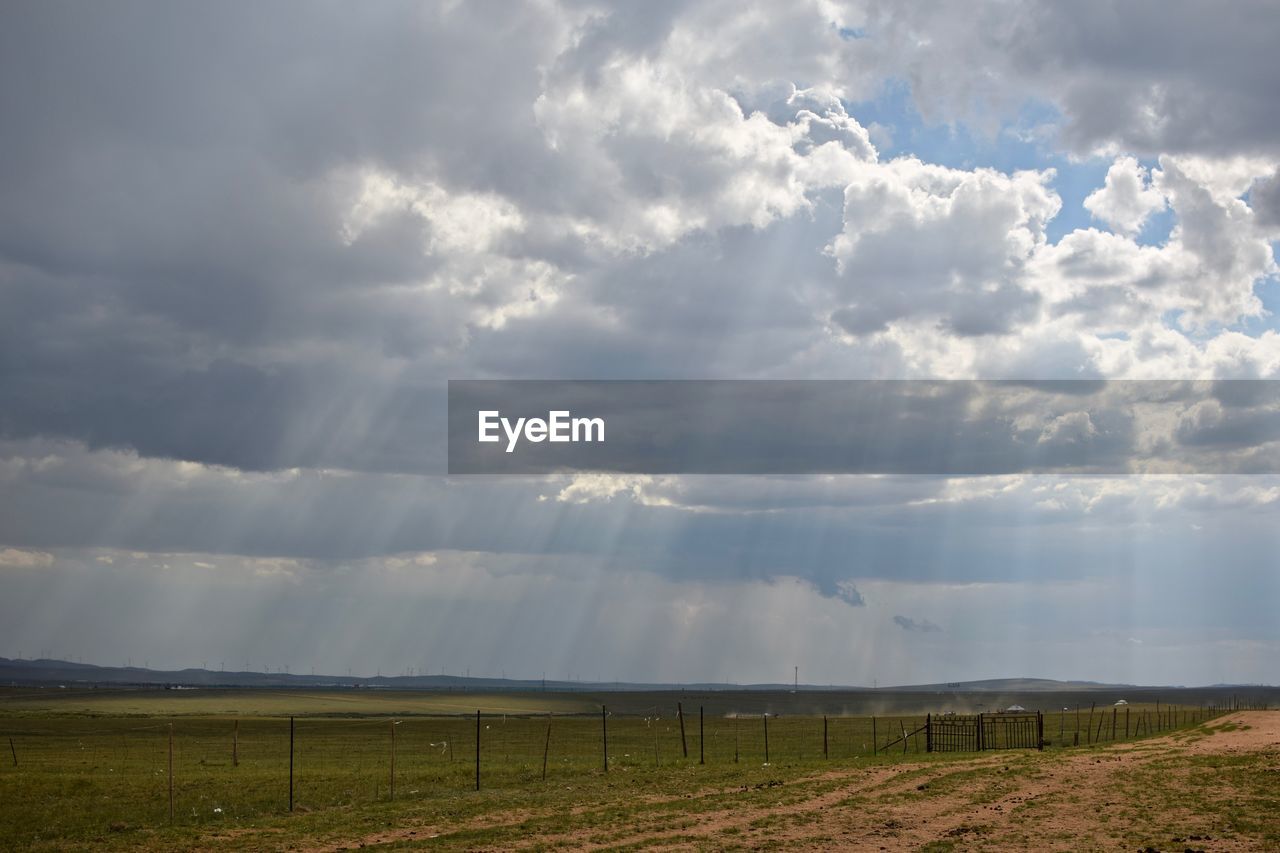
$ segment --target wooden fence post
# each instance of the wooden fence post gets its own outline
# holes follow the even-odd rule
[[[682,708],[682,704],[678,702],[677,705],[682,747],[682,751],[683,757],[687,759],[688,757],[687,745],[685,733],[685,723]]]
[[[549,751],[549,746],[551,731],[552,715],[549,711],[548,717],[545,741],[544,746],[544,753],[542,765],[542,780],[545,781],[546,777],[547,766]]]
[[[16,753],[16,748],[12,737],[9,737],[8,739],[11,750],[13,764],[14,768],[18,766],[18,759]]]
[[[481,746],[481,713],[479,708],[476,713],[476,728],[475,751],[475,790],[480,791],[480,768]]]
[[[823,717],[823,753],[824,759],[829,758],[828,735],[828,719],[825,714]]]
[[[233,767],[238,767],[238,719],[236,719],[233,724]]]
[[[655,768],[659,767],[660,763],[658,739],[658,718],[655,716],[651,725],[651,729],[653,733],[653,740],[654,752]]]
[[[172,824],[174,820],[174,793],[173,770],[173,722],[168,725],[168,795],[169,823]]]
[[[704,707],[700,705],[699,710],[699,748],[700,756],[699,761],[700,765],[705,763],[705,750]]]
[[[878,754],[878,741],[876,723],[876,718],[873,714],[872,718],[873,738],[872,737],[873,754]]]
[[[607,731],[607,710],[606,706],[602,705],[601,717],[602,723],[602,743],[603,769],[606,774],[608,771]]]
[[[391,749],[390,758],[390,784],[389,788],[390,792],[390,800],[394,802],[395,786],[395,769],[396,747],[396,724],[393,719],[390,723],[390,745]]]
[[[926,753],[932,753],[933,749],[933,744],[931,718],[931,714],[926,714]]]
[[[769,764],[769,752],[768,729],[767,723],[768,715],[766,711],[763,716],[764,744],[765,764]]]
[[[291,813],[294,809],[294,758],[295,736],[295,721],[293,716],[290,716],[289,764],[289,789],[288,808]]]

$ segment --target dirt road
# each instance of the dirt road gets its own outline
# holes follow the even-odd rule
[[[1101,748],[1039,752],[986,753],[968,758],[837,769],[780,785],[766,803],[737,790],[707,790],[676,798],[652,797],[620,814],[617,809],[578,810],[573,831],[549,829],[536,813],[506,814],[497,823],[404,828],[318,849],[418,845],[465,849],[846,850],[1139,851],[1280,851],[1280,711],[1249,711],[1221,717],[1205,728]],[[499,832],[478,843],[468,831],[482,828]]]
[[[789,800],[765,809],[713,808],[674,829],[638,826],[634,833],[600,839],[589,833],[531,838],[529,846],[564,845],[573,848],[630,847],[681,849],[748,848],[890,850],[1156,850],[1255,851],[1280,849],[1280,712],[1241,712],[1214,722],[1209,733],[1184,733],[1094,750],[985,755],[961,762],[911,764],[836,772],[796,784]]]

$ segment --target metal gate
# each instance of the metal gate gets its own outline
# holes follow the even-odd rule
[[[1010,749],[1043,749],[1043,720],[1040,712],[1032,713],[1011,713],[929,716],[926,721],[926,749],[930,752],[975,751]]]

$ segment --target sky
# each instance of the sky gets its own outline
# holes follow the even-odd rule
[[[1274,2],[836,2],[688,2],[78,3],[7,3],[0,15],[0,579],[0,655],[296,672],[461,674],[590,680],[788,682],[885,685],[1021,675],[1167,684],[1280,681],[1280,477],[1269,475],[717,476],[580,473],[532,477],[446,477],[445,381],[456,379],[1280,379],[1280,66],[1274,58],[1280,11]]]

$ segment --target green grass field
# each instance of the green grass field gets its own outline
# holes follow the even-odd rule
[[[674,703],[643,716],[613,715],[607,719],[608,773],[604,769],[604,741],[599,706],[584,708],[581,696],[553,694],[481,695],[346,692],[212,691],[107,692],[9,691],[0,708],[0,749],[14,748],[0,772],[0,849],[58,848],[81,844],[174,847],[217,833],[227,842],[254,837],[259,831],[320,830],[387,820],[401,810],[458,823],[490,812],[584,804],[632,789],[638,794],[669,793],[710,786],[767,785],[825,768],[922,759],[945,761],[947,756],[925,756],[922,734],[875,754],[872,748],[922,725],[922,716],[832,717],[825,722],[820,716],[785,715],[769,718],[767,728],[762,717],[698,716],[697,709],[686,706],[684,749]],[[1081,714],[1045,715],[1045,734],[1051,750],[1080,736],[1083,745],[1101,729],[1109,740],[1112,714]],[[1192,710],[1163,707],[1166,726],[1189,726]],[[480,709],[481,794],[475,792],[476,708]],[[294,712],[293,785],[294,813],[289,815],[290,711]],[[173,820],[169,814],[169,742],[173,735]],[[1154,706],[1131,706],[1129,718],[1153,717]],[[392,731],[395,744],[394,803],[392,799]]]
[[[535,693],[495,693],[356,690],[205,689],[194,690],[56,689],[0,688],[0,714],[72,714],[102,716],[202,716],[225,715],[254,716],[404,716],[473,714],[478,709],[487,714],[587,714],[599,711],[599,704],[579,694]]]

